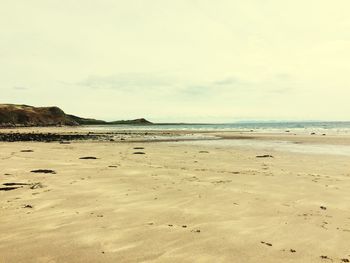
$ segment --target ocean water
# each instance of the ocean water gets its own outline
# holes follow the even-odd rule
[[[189,124],[167,125],[109,125],[87,126],[84,128],[102,131],[132,131],[136,130],[153,131],[167,130],[170,131],[240,131],[244,132],[251,131],[265,133],[273,133],[288,132],[300,134],[308,134],[314,132],[318,134],[350,134],[350,122],[273,122],[269,123],[265,122],[257,123],[241,123],[219,124]]]
[[[222,140],[210,134],[202,133],[195,133],[195,131],[212,131],[216,132],[223,131],[249,132],[262,133],[279,133],[306,134],[316,133],[316,134],[339,135],[350,135],[350,122],[279,122],[265,123],[243,123],[221,124],[190,124],[168,125],[146,125],[142,126],[128,125],[112,125],[90,126],[85,126],[84,129],[93,130],[103,132],[145,131],[193,131],[193,134],[190,133],[171,137],[172,141],[181,140],[177,142],[168,142],[170,143],[200,145],[204,146],[227,147],[245,147],[257,149],[263,153],[268,153],[271,151],[283,151],[308,154],[324,154],[350,156],[350,145],[312,144],[297,144],[291,141],[255,140],[244,140],[226,139]],[[160,135],[152,136],[147,139],[158,141],[169,139],[169,137]]]

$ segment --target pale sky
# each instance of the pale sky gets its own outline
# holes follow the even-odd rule
[[[15,103],[43,106],[57,105],[67,112],[81,116],[112,120],[144,117],[153,121],[220,122],[231,122],[239,120],[350,120],[350,0],[136,0],[0,0],[0,103]]]

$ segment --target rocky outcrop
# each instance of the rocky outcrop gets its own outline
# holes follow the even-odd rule
[[[108,121],[99,120],[88,118],[83,118],[72,115],[67,115],[71,118],[78,123],[82,125],[149,125],[154,124],[143,118],[131,120],[125,120],[106,122]]]
[[[73,115],[68,115],[70,118],[76,122],[81,125],[104,125],[109,124],[106,121],[93,119],[91,118],[84,118]]]
[[[153,124],[153,123],[143,118],[139,118],[141,119],[128,120],[116,121],[106,123],[109,124],[113,124],[111,125],[116,124],[114,125],[118,124],[122,124],[139,125],[149,125]]]
[[[101,120],[92,119],[79,117],[74,115],[67,114],[58,107],[35,107],[26,105],[4,104],[0,104],[0,127],[16,127],[47,126],[66,126],[89,125],[117,125],[121,124],[128,125],[148,125],[152,123],[143,118],[132,120],[127,120],[108,122]]]
[[[63,112],[60,108],[56,107],[36,107],[25,105],[4,104],[0,104],[0,126],[5,127],[31,126],[62,126],[60,125],[75,126],[80,124],[78,123]]]

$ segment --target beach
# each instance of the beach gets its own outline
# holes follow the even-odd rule
[[[286,148],[268,146],[254,147],[254,141],[289,142],[294,145],[317,145],[350,146],[350,136],[340,135],[325,136],[321,135],[259,134],[252,132],[193,132],[178,131],[120,133],[100,140],[87,140],[64,142],[0,142],[0,184],[0,263],[63,262],[350,262],[350,155],[333,152],[306,152],[290,151]],[[16,132],[60,132],[66,134],[87,133],[80,128],[25,128]],[[226,140],[250,141],[250,144],[228,144]],[[201,143],[202,138],[213,139],[212,142]],[[215,143],[215,138],[226,139],[221,143]]]

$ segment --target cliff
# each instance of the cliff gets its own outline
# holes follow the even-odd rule
[[[66,126],[89,125],[135,125],[148,125],[153,124],[144,118],[132,120],[125,120],[108,122],[101,120],[92,119],[79,117],[78,116],[66,114],[64,111],[57,107],[35,107],[26,105],[4,104],[0,104],[0,127],[15,127],[46,126]]]
[[[6,127],[17,126],[58,126],[62,125],[75,126],[79,124],[64,113],[60,108],[56,107],[34,107],[26,105],[0,104],[0,126]]]

